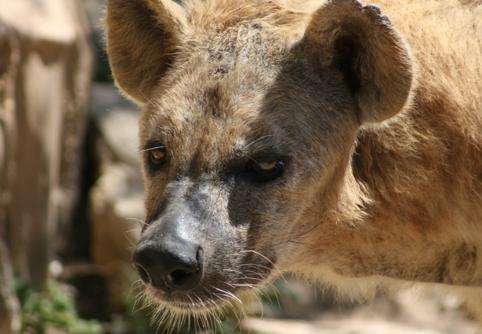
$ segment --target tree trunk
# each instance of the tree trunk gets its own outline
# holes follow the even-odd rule
[[[14,291],[12,291],[13,275],[8,254],[9,253],[4,242],[0,236],[0,333],[7,334],[20,332],[19,305],[18,301],[15,296]]]
[[[15,56],[13,49],[15,41],[11,35],[12,31],[3,25],[0,20],[0,333],[18,333],[20,330],[20,325],[18,307],[18,302],[12,288],[13,273],[8,249],[5,242],[7,234],[7,204],[9,201],[9,194],[7,191],[8,159],[10,155],[10,151],[7,124],[11,125],[12,121],[10,118],[11,112],[6,111],[11,109],[12,102],[6,98],[12,95],[12,85],[6,83],[12,80],[16,72],[15,68],[11,66]]]
[[[81,156],[81,145],[84,138],[86,119],[86,110],[90,89],[92,58],[88,37],[89,31],[78,0],[16,0],[2,2],[0,9],[0,240],[2,244],[0,248],[0,333],[9,332],[2,329],[11,327],[11,315],[3,310],[13,310],[10,296],[11,280],[13,274],[37,288],[42,288],[46,280],[48,265],[64,238],[59,238],[58,233],[65,230],[71,222],[73,209],[79,193],[79,175]]]
[[[92,59],[87,34],[86,22],[77,2],[73,0],[20,0],[4,2],[0,8],[0,29],[2,64],[2,108],[0,116],[4,124],[7,151],[4,159],[6,172],[3,191],[3,204],[8,232],[8,241],[12,256],[15,272],[36,286],[41,288],[46,276],[47,265],[57,244],[56,232],[68,224],[74,204],[77,200],[80,162],[80,149],[84,134],[86,118],[86,105],[88,97]]]

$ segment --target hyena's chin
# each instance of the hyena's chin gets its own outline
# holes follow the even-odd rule
[[[224,297],[214,294],[207,294],[201,297],[194,293],[176,297],[168,296],[163,292],[150,286],[145,286],[143,294],[145,303],[153,308],[154,313],[161,314],[164,322],[168,322],[178,319],[203,319],[207,317],[216,317],[228,310],[235,311],[244,309],[242,298],[238,297],[238,293],[230,292]]]
[[[231,287],[235,284],[224,284],[224,287],[218,287],[212,286],[208,289],[195,290],[190,292],[169,294],[148,284],[143,285],[143,295],[145,303],[159,310],[166,311],[173,316],[187,316],[191,317],[213,315],[224,313],[228,310],[238,313],[245,313],[245,307],[253,297],[262,291],[275,279],[273,275],[268,276],[255,282],[253,281],[242,283],[235,283],[236,288]]]
[[[149,307],[152,311],[151,316],[151,320],[154,325],[162,325],[166,332],[173,332],[172,329],[180,329],[186,327],[202,330],[215,328],[220,322],[221,316],[228,311],[244,314],[244,312],[237,312],[242,306],[235,306],[228,299],[224,299],[214,296],[209,296],[195,298],[195,294],[185,296],[185,298],[175,298],[166,296],[164,292],[145,284],[141,295],[143,300],[144,307]]]
[[[147,292],[153,305],[173,312],[179,314],[194,314],[192,315],[214,312],[218,309],[222,308],[227,302],[219,299],[205,299],[203,300],[191,297],[192,301],[171,299],[167,298],[157,291],[151,288],[149,288]]]
[[[242,300],[237,296],[239,292],[225,290],[218,288],[213,288],[214,292],[203,291],[202,293],[193,291],[180,294],[168,294],[163,291],[147,285],[144,292],[147,297],[149,305],[150,304],[179,313],[188,313],[193,315],[213,312],[231,306],[242,307]],[[236,303],[240,305],[233,305]]]

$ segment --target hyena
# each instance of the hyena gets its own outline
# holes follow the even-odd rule
[[[216,310],[289,271],[355,296],[375,286],[414,282],[435,284],[472,295],[474,305],[482,304],[482,7],[473,1],[439,0],[378,1],[381,6],[352,0],[311,1],[277,0],[188,0],[181,4],[168,0],[109,0],[107,11],[107,50],[117,86],[141,107],[140,138],[146,194],[146,222],[133,258],[147,293],[155,303],[177,314],[202,314]]]

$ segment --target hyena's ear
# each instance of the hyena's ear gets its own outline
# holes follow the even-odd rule
[[[124,93],[137,102],[144,103],[150,97],[151,91],[157,84],[169,66],[172,61],[172,56],[179,43],[179,37],[185,25],[185,14],[182,7],[170,0],[108,0],[106,20],[107,28],[107,51],[111,67],[116,83]]]
[[[396,30],[392,26],[389,20],[377,7],[372,5],[364,6],[358,1],[350,0],[332,0],[314,13],[310,24],[307,29],[305,37],[308,52],[319,70],[334,67],[342,74],[359,108],[359,119],[362,124],[381,122],[395,115],[403,109],[409,99],[413,78],[412,59],[407,45]]]

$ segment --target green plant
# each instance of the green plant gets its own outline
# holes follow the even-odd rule
[[[15,287],[18,296],[22,307],[21,313],[22,323],[22,331],[29,333],[31,332],[41,334],[45,333],[47,329],[52,327],[71,334],[98,334],[103,333],[102,327],[97,321],[88,321],[80,319],[75,308],[75,304],[71,295],[57,282],[53,281],[49,281],[44,291],[39,292],[32,289],[24,283],[16,282]]]

